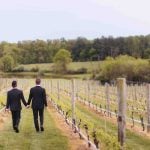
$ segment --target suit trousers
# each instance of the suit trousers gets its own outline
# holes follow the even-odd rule
[[[21,116],[21,110],[17,110],[15,111],[11,111],[12,115],[12,120],[13,128],[17,127],[18,128]]]
[[[43,127],[43,123],[44,117],[43,112],[44,114],[44,108],[42,109],[33,109],[34,123],[36,130],[39,130],[39,120],[40,118],[40,127]],[[39,115],[39,119],[38,118]]]

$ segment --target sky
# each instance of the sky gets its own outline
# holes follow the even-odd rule
[[[115,36],[113,37],[136,35],[145,35],[150,34],[150,0],[0,0],[0,41],[17,42],[17,41],[41,39],[45,40],[50,39],[59,39],[63,37],[67,39],[74,39],[78,37],[85,37],[88,39],[92,39],[97,38],[103,36]]]

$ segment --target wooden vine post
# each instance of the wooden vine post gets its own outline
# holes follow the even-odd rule
[[[147,128],[147,132],[150,133],[150,84],[147,84],[146,90],[147,104],[147,125],[148,123]]]
[[[57,88],[58,100],[60,100],[60,90],[59,83],[59,79],[57,82]]]
[[[77,101],[78,99],[79,94],[78,96],[79,88],[79,81],[77,82],[76,80],[76,89],[75,92],[76,94],[75,97]]]
[[[87,94],[87,89],[88,91],[87,86],[87,82],[86,80],[84,84],[85,88],[84,86],[85,90],[85,94],[86,96]],[[87,99],[87,97],[85,96],[84,101],[84,105],[85,103],[85,102]]]
[[[71,83],[72,87],[72,93],[71,96],[72,94],[71,99],[72,113],[72,122],[75,123],[75,80],[73,78],[71,81],[72,85]]]
[[[51,79],[50,82],[51,86],[50,84],[51,88],[50,87],[51,90],[51,95],[53,92],[53,83]]]
[[[118,78],[117,81],[117,86],[118,102],[118,121],[117,119],[118,123],[118,141],[119,141],[122,148],[123,150],[124,141],[125,143],[125,136],[126,120],[126,79],[124,78]]]
[[[108,116],[110,116],[110,103],[109,90],[109,84],[107,83],[105,83],[105,88],[106,102],[106,107]]]
[[[90,101],[90,84],[88,80],[87,88],[88,92],[87,90],[87,96],[88,94],[87,98],[88,102]]]

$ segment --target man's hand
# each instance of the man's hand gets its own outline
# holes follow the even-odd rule
[[[30,105],[27,105],[26,107],[27,109],[30,108]]]
[[[45,106],[45,108],[47,111],[49,107],[47,106]]]
[[[5,108],[5,112],[9,112],[9,109],[7,108]]]

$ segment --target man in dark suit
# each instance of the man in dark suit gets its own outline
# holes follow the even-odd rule
[[[47,108],[46,92],[45,89],[40,86],[41,81],[38,77],[36,80],[36,86],[30,89],[30,92],[28,102],[28,104],[29,106],[32,99],[32,107],[34,120],[34,124],[37,132],[39,132],[39,130],[44,131],[43,123],[44,119],[44,104]],[[39,127],[38,114],[40,118],[40,129]]]
[[[23,92],[21,90],[17,89],[17,81],[12,81],[12,89],[7,92],[7,98],[6,107],[6,111],[8,111],[10,107],[10,109],[12,114],[12,118],[13,128],[17,134],[19,131],[18,127],[19,125],[21,114],[21,108],[22,110],[21,103],[21,99],[23,103],[26,107],[27,105],[27,104],[24,98]]]

